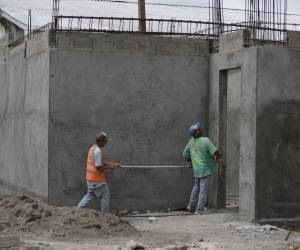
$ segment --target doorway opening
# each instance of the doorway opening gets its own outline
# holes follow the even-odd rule
[[[218,179],[218,207],[233,209],[238,209],[239,205],[239,194],[240,156],[240,117],[241,95],[241,68],[233,68],[235,69],[224,70],[220,72],[220,81],[219,124],[219,143],[220,143],[219,147],[225,163],[224,166],[219,168]]]

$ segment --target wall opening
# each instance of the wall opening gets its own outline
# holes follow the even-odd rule
[[[240,115],[241,93],[241,68],[236,68],[234,69],[224,70],[220,72],[220,95],[219,130],[220,131],[219,138],[220,146],[219,144],[220,151],[224,158],[225,164],[223,167],[219,168],[218,179],[218,207],[222,208],[226,207],[231,208],[238,208],[239,204],[239,186],[240,164]]]

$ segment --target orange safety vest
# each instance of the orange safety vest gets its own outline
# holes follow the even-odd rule
[[[86,179],[90,181],[100,182],[104,182],[106,181],[106,177],[104,173],[104,170],[99,171],[96,167],[95,164],[95,159],[94,161],[93,153],[98,147],[97,145],[93,145],[90,149],[88,153],[87,161],[86,174]]]

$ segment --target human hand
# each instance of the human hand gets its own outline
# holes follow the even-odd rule
[[[187,166],[188,168],[192,168],[192,162],[187,162]]]
[[[224,165],[224,160],[220,158],[218,159],[217,160],[217,164],[221,166]]]
[[[117,164],[114,164],[114,168],[117,169],[122,167],[123,166],[119,163],[115,163]]]

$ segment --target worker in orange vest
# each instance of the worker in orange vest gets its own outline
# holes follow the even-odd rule
[[[115,163],[103,160],[102,155],[102,150],[108,142],[108,138],[106,133],[101,132],[96,135],[96,144],[91,146],[88,153],[86,171],[87,189],[87,193],[81,200],[77,206],[82,208],[87,207],[94,198],[100,199],[101,211],[104,212],[108,212],[110,203],[110,193],[109,188],[106,181],[106,173],[110,172],[121,167],[120,163]]]

